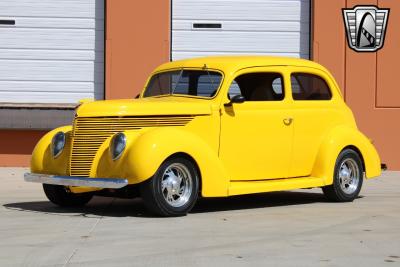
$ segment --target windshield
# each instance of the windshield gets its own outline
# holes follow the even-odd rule
[[[219,73],[214,71],[200,70],[178,70],[176,71],[169,71],[156,74],[152,77],[148,84],[144,93],[144,97],[158,96],[163,95],[184,95],[204,97],[214,97],[222,80],[222,75]]]

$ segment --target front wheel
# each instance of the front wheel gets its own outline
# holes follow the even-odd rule
[[[45,194],[50,201],[55,204],[62,207],[75,207],[82,206],[86,204],[92,199],[93,195],[90,193],[83,193],[77,194],[70,192],[68,188],[64,186],[61,185],[43,184],[43,187]]]
[[[350,149],[344,149],[339,155],[336,162],[335,166],[333,184],[328,186],[323,187],[322,189],[327,198],[330,200],[338,202],[349,202],[354,200],[358,196],[362,186],[363,180],[363,173],[362,162],[360,156],[354,150]]]
[[[193,207],[198,197],[199,187],[199,175],[196,167],[193,162],[185,158],[179,157],[175,157],[166,160],[159,168],[153,177],[140,185],[141,195],[148,210],[158,215],[165,216],[179,216],[186,215]]]

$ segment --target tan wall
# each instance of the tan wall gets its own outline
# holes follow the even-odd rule
[[[38,140],[47,132],[43,131],[36,131],[8,130],[0,130],[0,167],[22,166],[24,167],[29,166],[31,154]]]
[[[337,0],[333,1],[319,0],[314,0],[313,19],[314,17],[313,41],[314,51],[313,56],[314,60],[321,63],[331,70],[344,91],[345,99],[354,112],[359,128],[369,137],[373,139],[383,162],[388,164],[389,169],[400,170],[400,159],[399,155],[400,147],[400,92],[397,88],[397,73],[396,65],[400,58],[400,55],[397,48],[400,40],[400,1],[384,0],[375,1],[367,0]],[[356,5],[370,5],[368,4],[391,9],[389,18],[384,47],[377,52],[363,53],[355,52],[348,47],[345,35],[341,8],[352,8]]]
[[[147,78],[151,71],[159,64],[169,61],[170,49],[170,1],[163,0],[149,1],[115,0],[107,0],[106,7],[106,99],[125,98],[132,98],[138,94],[142,89]]]

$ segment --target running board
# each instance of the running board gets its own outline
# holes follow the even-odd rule
[[[278,191],[299,189],[306,188],[320,187],[325,185],[324,180],[325,179],[313,177],[303,177],[299,178],[291,178],[279,179],[256,181],[231,181],[229,187],[228,196],[237,195],[257,193],[266,192]]]

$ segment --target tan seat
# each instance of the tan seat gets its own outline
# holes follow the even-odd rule
[[[272,92],[272,88],[270,87],[270,83],[266,82],[265,83],[256,87],[251,93],[249,101],[257,101],[274,100],[274,96]]]

